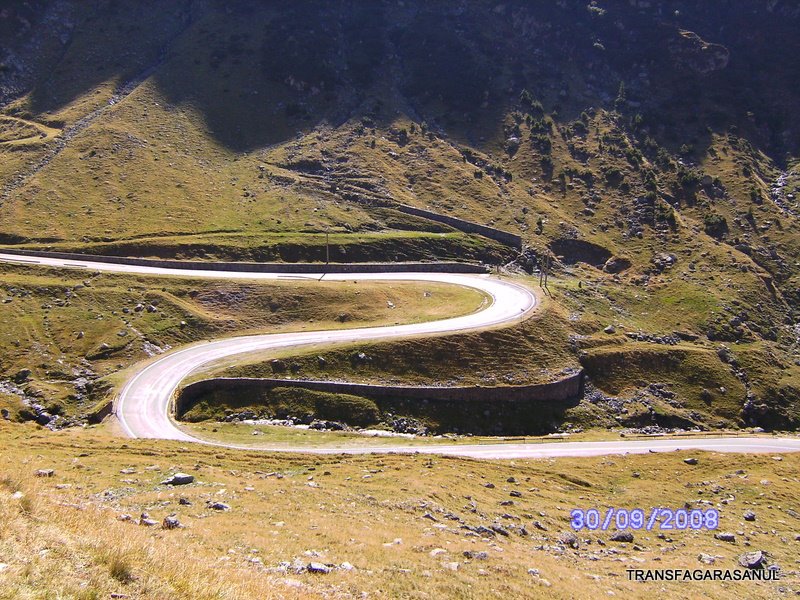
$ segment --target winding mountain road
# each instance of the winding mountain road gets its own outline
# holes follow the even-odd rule
[[[213,443],[193,437],[178,427],[171,417],[171,398],[181,382],[193,372],[212,361],[253,351],[295,347],[304,345],[364,341],[479,329],[516,321],[526,317],[536,307],[536,297],[529,289],[517,284],[489,276],[439,273],[367,273],[290,275],[273,273],[217,271],[209,269],[190,270],[92,261],[90,255],[84,260],[68,260],[61,258],[0,253],[0,261],[35,266],[79,268],[99,271],[148,275],[261,280],[307,279],[325,281],[355,280],[436,282],[470,287],[486,292],[493,300],[486,307],[472,314],[435,321],[413,324],[352,329],[243,336],[193,344],[166,354],[138,370],[120,391],[116,406],[116,415],[125,433],[131,437],[168,439],[192,442]],[[600,455],[690,449],[724,452],[800,452],[800,437],[765,437],[719,437],[679,439],[618,440],[607,442],[568,442],[469,444],[409,444],[368,447],[323,448],[289,447],[259,448],[265,450],[328,454],[388,452],[441,454],[496,459]],[[234,448],[243,446],[215,443]]]

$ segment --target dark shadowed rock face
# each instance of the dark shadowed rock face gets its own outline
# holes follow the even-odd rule
[[[550,245],[551,250],[566,264],[574,264],[578,262],[582,262],[600,268],[602,268],[611,257],[611,252],[607,249],[599,245],[583,240],[568,238],[561,238],[553,241]]]
[[[681,30],[669,43],[669,50],[676,64],[680,67],[704,74],[723,69],[728,65],[730,54],[729,49],[722,45],[706,42],[695,33],[690,31]]]
[[[603,267],[603,270],[608,273],[619,273],[631,267],[632,263],[630,259],[626,257],[617,256],[613,256],[607,260]]]

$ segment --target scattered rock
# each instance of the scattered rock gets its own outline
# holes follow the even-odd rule
[[[148,527],[156,526],[158,524],[156,520],[151,519],[149,513],[143,512],[140,516],[139,525],[143,526]]]
[[[714,564],[716,560],[717,559],[713,556],[708,554],[702,553],[700,553],[697,558],[699,562],[701,562],[705,564]]]
[[[764,552],[760,551],[753,551],[751,552],[746,552],[739,557],[738,562],[741,566],[751,569],[759,569],[763,568],[765,560]]]
[[[306,569],[309,573],[320,574],[329,574],[332,570],[332,568],[325,564],[317,562],[312,562],[307,565]]]
[[[52,469],[40,469],[35,472],[35,476],[38,477],[49,478],[54,476],[54,470]]]
[[[162,522],[162,529],[168,530],[175,529],[183,527],[176,516],[171,515],[164,518]]]
[[[756,516],[754,512],[749,510],[743,514],[743,518],[745,521],[749,521],[751,522],[756,520]]]
[[[369,357],[366,353],[362,352],[355,352],[351,354],[350,359],[351,363],[356,364],[363,364],[371,361],[371,357]]]
[[[618,531],[611,535],[610,540],[615,542],[632,543],[634,539],[633,533],[629,531]]]
[[[505,537],[508,537],[510,534],[508,530],[501,525],[495,524],[494,524],[490,526],[491,531],[492,531]]]
[[[616,332],[616,328],[612,325],[608,325],[603,329],[604,333],[609,334],[613,334]]]
[[[496,535],[494,531],[491,529],[482,525],[480,525],[471,530],[480,535],[487,537],[492,537]]]
[[[481,560],[488,560],[488,553],[484,551],[472,551],[468,550],[463,552],[463,556],[468,559]]]
[[[700,462],[697,458],[692,457],[688,458],[687,458],[682,461],[688,465],[696,465]]]
[[[424,436],[430,433],[429,429],[421,422],[419,420],[407,417],[399,417],[395,418],[392,418],[389,423],[393,431],[396,433],[408,434]]]
[[[217,501],[209,501],[206,506],[210,509],[220,511],[226,511],[230,510],[230,506],[225,503]]]
[[[569,547],[576,549],[579,547],[579,540],[577,536],[574,532],[568,531],[566,532],[562,532],[559,536],[559,541],[563,544]]]
[[[320,420],[313,420],[309,426],[309,429],[313,430],[324,431],[344,431],[348,429],[346,425],[342,423],[334,421]]]
[[[665,253],[658,253],[653,257],[651,261],[654,266],[656,271],[659,273],[674,266],[677,261],[677,257],[673,254]]]
[[[713,536],[718,540],[731,543],[735,543],[735,534],[728,532],[722,532]]]
[[[184,485],[192,483],[194,481],[194,477],[195,476],[179,472],[174,474],[170,477],[166,479],[161,482],[162,485]]]

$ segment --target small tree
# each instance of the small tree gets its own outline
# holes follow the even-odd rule
[[[625,88],[624,81],[620,81],[618,90],[618,94],[615,100],[615,109],[619,110],[625,105],[626,101],[626,92]]]

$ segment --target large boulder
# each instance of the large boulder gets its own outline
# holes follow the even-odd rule
[[[634,537],[632,532],[625,530],[621,530],[614,533],[610,536],[610,540],[615,542],[630,543],[634,542]]]
[[[318,574],[327,574],[333,571],[331,567],[323,563],[315,562],[309,562],[306,568],[309,573]]]
[[[181,473],[175,473],[170,477],[161,482],[163,486],[164,485],[184,485],[192,483],[194,480],[194,476],[189,474]]]
[[[763,551],[754,551],[750,552],[746,552],[739,557],[738,561],[741,566],[751,569],[760,569],[764,567],[765,557]]]
[[[169,515],[164,518],[162,522],[162,529],[170,530],[180,528],[183,526],[175,515]]]

